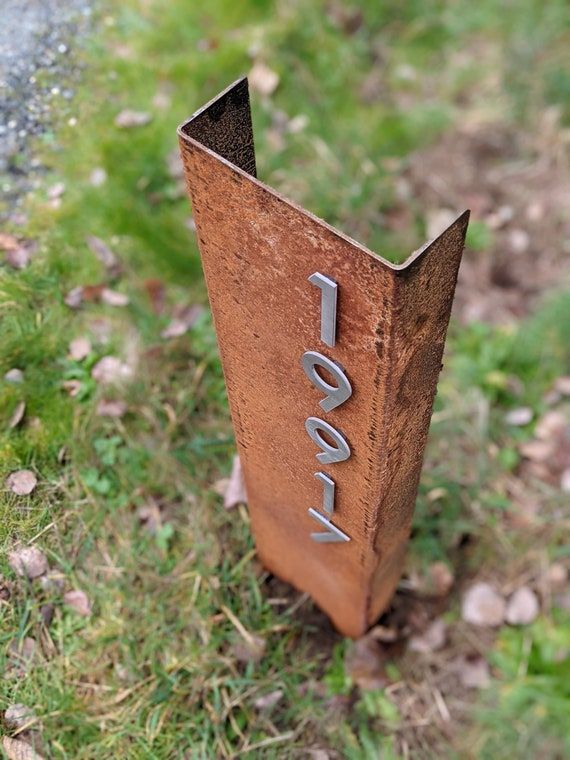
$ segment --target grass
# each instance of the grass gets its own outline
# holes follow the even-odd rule
[[[534,109],[564,100],[568,85],[562,71],[564,3],[435,2],[361,3],[362,20],[335,4],[214,1],[204,7],[179,1],[128,2],[104,6],[95,32],[77,61],[85,70],[77,98],[63,107],[55,132],[38,147],[51,168],[50,182],[66,183],[60,209],[50,206],[44,186],[29,200],[26,236],[40,241],[31,266],[21,272],[1,271],[0,376],[15,366],[24,371],[23,384],[0,383],[0,479],[21,466],[35,470],[40,484],[30,497],[16,497],[5,490],[0,503],[0,535],[4,548],[32,539],[45,550],[68,588],[84,588],[94,608],[91,618],[81,618],[63,604],[57,584],[24,583],[4,564],[0,658],[5,669],[9,641],[32,636],[42,652],[25,677],[3,679],[0,707],[23,701],[40,717],[45,745],[60,758],[153,758],[306,757],[310,749],[356,760],[399,757],[496,757],[501,750],[518,757],[561,757],[566,748],[567,674],[559,663],[569,625],[557,608],[526,629],[504,629],[484,652],[493,666],[494,682],[481,698],[461,693],[457,701],[479,702],[444,732],[433,718],[421,729],[422,690],[433,674],[416,655],[395,650],[387,668],[394,691],[360,692],[344,664],[349,646],[308,602],[263,572],[254,555],[246,510],[225,513],[211,485],[229,472],[234,447],[214,333],[207,311],[185,337],[165,341],[159,337],[176,305],[207,304],[194,237],[187,228],[188,205],[166,166],[178,122],[251,66],[251,51],[277,71],[281,82],[273,98],[252,100],[261,178],[392,260],[404,257],[424,240],[427,226],[421,199],[405,195],[410,214],[405,225],[388,225],[392,210],[399,207],[410,155],[480,113],[533,129]],[[505,410],[524,404],[541,414],[544,394],[568,367],[569,296],[556,293],[528,320],[509,330],[481,324],[452,326],[446,369],[441,381],[408,562],[409,578],[440,560],[454,568],[457,587],[484,568],[502,583],[536,565],[536,551],[549,562],[565,554],[564,525],[549,525],[561,497],[543,497],[541,523],[533,531],[506,530],[504,516],[512,506],[504,484],[519,466],[518,443],[532,436],[532,426],[514,430],[504,423]],[[119,256],[125,271],[113,286],[131,297],[126,310],[93,303],[72,312],[62,299],[73,286],[101,283],[107,276],[84,242],[87,235],[99,235]],[[137,368],[132,382],[116,389],[102,389],[90,376],[96,361],[111,353],[128,359]],[[115,115],[125,107],[151,112],[154,120],[143,128],[121,130],[114,126]],[[127,415],[120,420],[98,417],[95,404],[110,395],[128,401]],[[471,249],[491,253],[495,241],[482,220],[470,232]],[[93,349],[81,362],[67,357],[71,338],[89,334]],[[245,652],[239,624],[265,644],[261,659]],[[462,648],[467,647],[454,594],[448,612]],[[25,423],[9,431],[6,425],[19,401],[26,402]],[[152,292],[157,280],[164,286],[165,308],[157,314]],[[256,700],[278,690],[283,693],[274,707],[258,708]],[[97,166],[107,171],[106,184],[94,188],[88,177]],[[303,129],[288,131],[279,125],[301,114],[307,119]],[[61,387],[64,380],[79,380],[81,392],[73,399]],[[50,629],[41,623],[42,606],[55,608]],[[521,73],[533,68],[531,89]]]

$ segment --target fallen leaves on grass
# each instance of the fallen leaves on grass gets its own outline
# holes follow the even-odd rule
[[[423,654],[428,654],[443,648],[446,642],[447,634],[447,627],[444,621],[440,618],[432,621],[424,633],[412,636],[409,641],[409,650]]]
[[[20,401],[16,406],[9,421],[8,425],[8,429],[13,429],[17,427],[23,419],[25,413],[26,405],[24,401]]]
[[[98,402],[96,410],[98,416],[120,419],[125,414],[128,408],[126,402],[119,400],[107,400],[103,399]]]
[[[37,485],[37,479],[35,474],[31,470],[23,469],[11,473],[6,480],[7,487],[16,495],[22,496],[31,494]]]
[[[2,746],[8,760],[43,760],[44,756],[39,753],[29,744],[24,740],[12,738],[4,736],[2,740]]]
[[[523,586],[516,590],[508,600],[505,615],[506,622],[512,625],[528,625],[534,621],[538,615],[539,611],[539,603],[536,594],[527,586]]]
[[[68,357],[73,360],[77,361],[81,361],[87,357],[91,352],[92,348],[91,341],[85,337],[79,337],[72,340],[69,345]]]
[[[80,615],[86,617],[90,616],[92,611],[90,602],[85,592],[78,590],[70,590],[63,595],[65,605]]]
[[[489,584],[484,582],[479,582],[470,587],[463,597],[461,610],[463,619],[467,622],[475,625],[493,627],[499,626],[503,623],[505,614],[505,601],[501,595]]]
[[[74,288],[63,298],[66,305],[73,309],[79,309],[84,302],[95,303],[102,303],[116,307],[123,307],[129,304],[130,300],[127,295],[111,289],[102,284],[95,285],[78,286]]]
[[[27,546],[25,547],[17,548],[9,552],[9,566],[21,577],[26,577],[29,579],[33,579],[45,574],[49,569],[48,561],[44,553],[37,546]]]
[[[31,253],[34,247],[33,243],[29,241],[21,241],[14,236],[8,233],[0,233],[0,248],[5,252],[4,260],[7,265],[15,269],[21,270],[28,266]]]
[[[125,129],[140,127],[147,125],[152,119],[152,115],[148,112],[138,111],[129,109],[125,109],[118,114],[115,119],[115,125],[120,128]]]
[[[92,370],[91,374],[94,380],[101,384],[115,384],[129,380],[132,376],[133,372],[130,366],[116,357],[112,356],[105,356],[96,363]]]
[[[385,659],[384,650],[375,638],[369,634],[355,641],[350,645],[345,657],[345,672],[357,686],[364,690],[384,688],[389,681],[385,672]]]
[[[261,61],[256,61],[249,73],[248,79],[251,90],[257,92],[261,95],[266,97],[272,94],[276,89],[279,83],[279,75],[265,64]]]

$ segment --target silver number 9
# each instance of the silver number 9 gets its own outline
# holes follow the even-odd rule
[[[309,379],[319,390],[325,394],[325,398],[318,403],[325,412],[329,412],[340,405],[352,395],[352,387],[347,377],[337,364],[318,352],[312,351],[306,351],[302,357],[302,365],[306,375]],[[329,372],[333,377],[337,384],[336,386],[330,385],[317,373],[316,366],[320,366]]]
[[[347,460],[351,456],[351,451],[347,441],[339,431],[323,420],[316,417],[308,417],[305,423],[305,426],[308,434],[313,441],[322,451],[316,455],[317,460],[323,464],[335,463]],[[322,432],[326,433],[333,440],[336,445],[332,446],[323,438]]]

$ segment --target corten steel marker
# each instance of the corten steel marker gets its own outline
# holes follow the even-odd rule
[[[221,356],[258,552],[267,569],[311,595],[344,635],[360,637],[388,604],[401,574],[456,280],[468,221],[466,211],[443,233],[398,265],[389,263],[257,180],[247,79],[239,79],[179,128],[179,139]]]

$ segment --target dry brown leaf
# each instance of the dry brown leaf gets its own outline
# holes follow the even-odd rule
[[[263,96],[269,96],[275,91],[279,83],[279,75],[264,63],[260,61],[256,61],[249,73],[248,79],[251,90],[257,92]]]
[[[32,664],[36,654],[36,641],[32,638],[27,636],[22,639],[13,639],[8,646],[7,656],[9,661],[9,669],[12,675],[19,677],[23,676]]]
[[[64,604],[80,615],[86,617],[90,616],[92,611],[90,602],[86,594],[80,590],[71,590],[64,594]]]
[[[9,251],[5,254],[5,260],[6,264],[15,269],[22,270],[28,266],[30,259],[30,249],[22,245],[17,249]]]
[[[115,119],[115,125],[120,128],[133,128],[145,126],[152,120],[152,114],[145,112],[128,109],[125,109],[118,114]]]
[[[23,382],[24,378],[24,374],[20,369],[16,368],[12,368],[5,373],[4,378],[5,381],[14,384],[18,384]]]
[[[122,307],[127,306],[130,302],[130,298],[126,294],[107,288],[103,288],[101,292],[101,302],[109,306]]]
[[[445,645],[447,633],[447,627],[444,621],[440,617],[431,623],[424,633],[412,636],[409,641],[409,650],[416,652],[426,654],[439,650]]]
[[[35,475],[32,471],[25,469],[13,472],[9,475],[6,481],[7,487],[14,493],[20,496],[29,495],[35,488],[37,484],[37,479]]]
[[[62,387],[67,391],[69,396],[73,398],[74,397],[78,396],[82,388],[82,385],[80,381],[76,379],[68,380],[62,383]]]
[[[463,686],[467,688],[484,688],[490,683],[490,675],[489,666],[486,660],[482,657],[466,658],[459,658],[455,663],[455,668],[458,673],[459,679]]]
[[[345,657],[345,671],[355,684],[364,690],[382,688],[389,682],[385,672],[385,655],[383,647],[369,634],[352,643]]]
[[[70,342],[68,354],[69,358],[76,361],[81,361],[87,357],[91,352],[92,348],[91,341],[86,337],[78,337]]]
[[[193,305],[181,308],[166,328],[161,333],[161,337],[166,338],[170,338],[179,337],[187,332],[190,328],[194,326],[204,310],[202,306],[197,305]]]
[[[444,596],[448,594],[453,586],[454,582],[454,576],[449,567],[443,562],[436,562],[429,565],[428,574],[435,594],[439,596]]]
[[[503,623],[505,614],[505,601],[490,584],[483,582],[478,582],[469,588],[463,597],[461,610],[463,619],[467,622],[476,625],[494,627],[499,626]]]
[[[9,421],[8,426],[9,429],[13,429],[19,425],[23,418],[25,413],[26,405],[24,401],[20,401],[17,405]]]
[[[17,237],[9,233],[0,232],[0,249],[6,252],[10,251],[15,250],[20,247],[21,244]]]
[[[275,706],[281,699],[283,695],[283,691],[281,689],[277,689],[259,697],[254,701],[254,705],[257,709],[262,710],[267,710]]]
[[[162,280],[155,278],[150,278],[144,281],[144,287],[147,293],[154,313],[159,314],[163,313],[165,302],[165,286]]]
[[[510,410],[505,416],[505,421],[508,425],[517,426],[524,426],[528,424],[532,421],[534,415],[532,409],[528,407],[521,407]]]
[[[44,760],[44,756],[42,755],[29,744],[21,739],[17,739],[4,736],[2,740],[3,749],[7,756],[8,760]]]
[[[249,634],[247,639],[242,638],[234,642],[231,647],[231,652],[238,661],[244,663],[259,663],[265,654],[266,647],[266,643],[265,639],[257,635]]]
[[[7,727],[11,729],[20,729],[25,726],[30,724],[35,720],[35,716],[32,710],[25,705],[20,703],[16,703],[7,708],[4,714],[4,722]]]
[[[43,552],[36,546],[27,546],[13,549],[9,554],[9,566],[21,577],[26,577],[30,579],[36,578],[48,572],[49,568],[47,559]]]
[[[560,563],[553,563],[549,568],[547,572],[547,580],[550,586],[553,591],[561,591],[565,588],[568,578],[568,572],[565,566]]]
[[[131,378],[133,373],[131,367],[116,357],[112,356],[105,356],[96,363],[92,370],[91,375],[98,383],[105,384],[114,384],[126,381]]]
[[[511,625],[527,625],[533,622],[539,614],[539,603],[536,594],[527,586],[522,586],[514,592],[507,602],[505,617],[507,623]]]
[[[102,417],[121,418],[126,412],[128,408],[126,402],[119,400],[107,400],[103,399],[98,402],[97,409],[97,414]]]
[[[224,495],[224,509],[231,509],[240,504],[247,504],[247,499],[240,460],[238,455],[234,455],[232,470]]]
[[[104,241],[98,237],[93,235],[86,236],[86,243],[91,251],[110,274],[115,275],[121,270],[121,265],[116,255]]]
[[[77,286],[68,292],[64,298],[64,303],[69,307],[73,309],[78,309],[82,305],[83,301],[83,286]]]

